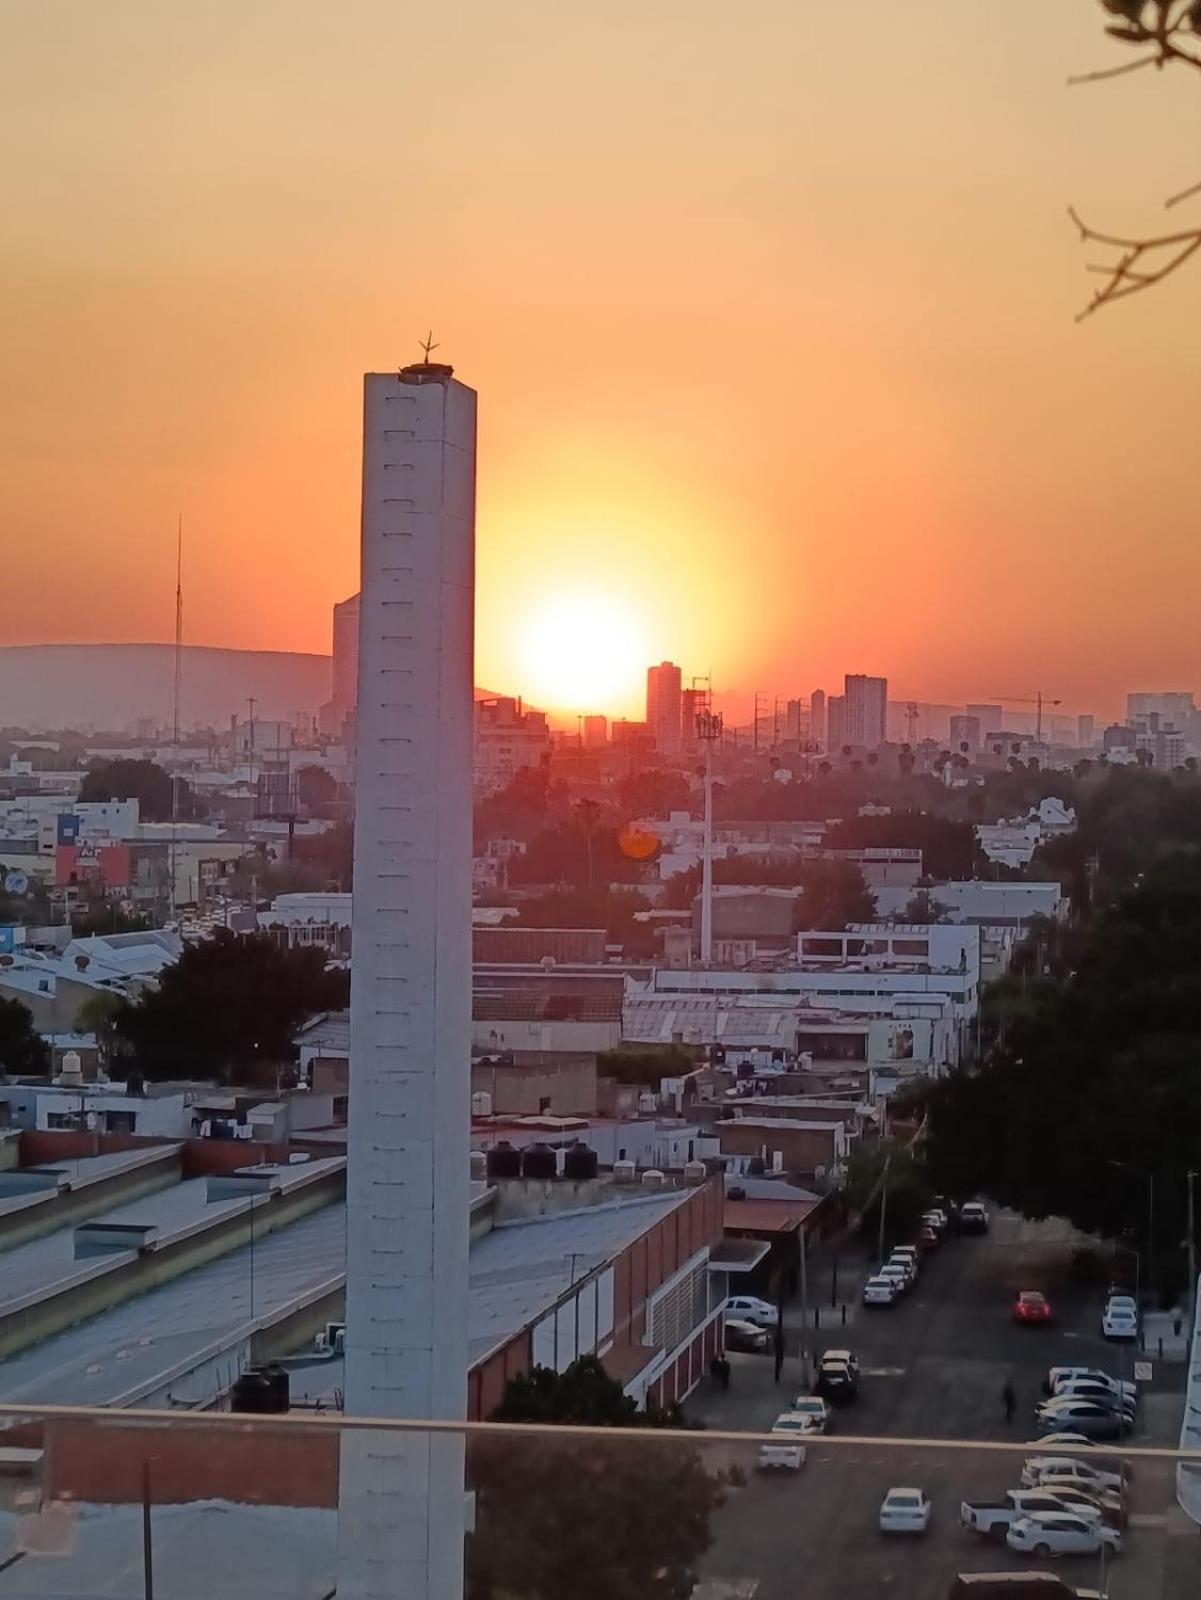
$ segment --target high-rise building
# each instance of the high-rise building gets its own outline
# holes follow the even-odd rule
[[[355,975],[350,1024],[351,1092],[348,1129],[345,1411],[357,1417],[460,1420],[466,1412],[469,1101],[471,974],[473,644],[476,395],[441,364],[428,363],[365,377],[360,648],[352,929]],[[462,1594],[465,1508],[462,1441],[454,1435],[349,1430],[343,1435],[339,1484],[339,1598],[377,1600],[402,1594],[420,1600]]]
[[[806,724],[803,701],[797,697],[786,701],[784,729],[784,740],[789,743],[800,743],[805,736]]]
[[[606,716],[598,714],[584,715],[582,723],[582,741],[584,748],[592,750],[604,748],[608,743],[608,724]]]
[[[1003,728],[1003,707],[998,704],[970,703],[966,707],[966,714],[977,719],[980,725],[981,737],[986,739]]]
[[[844,696],[830,695],[826,702],[826,731],[825,744],[828,751],[836,753],[848,740],[846,725],[846,705]]]
[[[970,752],[974,753],[980,749],[982,733],[980,719],[972,715],[951,715],[949,722],[949,741],[952,752],[959,752],[961,745],[966,744]]]
[[[1187,727],[1195,709],[1193,692],[1189,691],[1157,691],[1153,692],[1135,692],[1127,694],[1127,724],[1156,713],[1163,721],[1169,721],[1179,728]]]
[[[1077,718],[1077,745],[1082,748],[1090,748],[1096,743],[1095,717],[1091,714],[1080,714]]]
[[[845,716],[845,735],[844,742],[870,750],[877,748],[886,739],[887,679],[860,674],[846,674],[844,682]]]
[[[351,716],[356,706],[358,671],[360,612],[360,596],[356,594],[333,606],[332,642],[331,699],[320,708],[318,715],[321,732],[340,738],[346,729],[347,718]]]
[[[681,668],[666,661],[647,670],[646,721],[660,754],[676,754],[680,751],[682,730],[681,717]]]
[[[823,689],[815,689],[810,696],[809,731],[810,740],[819,746],[827,742],[827,695]]]

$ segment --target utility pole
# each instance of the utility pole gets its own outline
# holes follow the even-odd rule
[[[704,810],[701,927],[701,960],[703,967],[712,963],[712,910],[713,888],[712,839],[713,823],[713,746],[722,733],[722,715],[707,709],[697,714],[697,737],[704,747]]]
[[[778,694],[774,699],[773,724],[773,749],[778,749],[780,741],[780,702]]]
[[[886,1210],[888,1187],[888,1178],[892,1157],[891,1153],[886,1157],[881,1180],[880,1211],[878,1235],[878,1264],[882,1266],[884,1259],[884,1249],[886,1218]]]
[[[753,735],[753,748],[756,755],[759,750],[759,737],[762,708],[766,697],[756,690],[754,696]]]

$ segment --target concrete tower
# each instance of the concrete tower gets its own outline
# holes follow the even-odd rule
[[[660,754],[676,754],[681,746],[682,723],[681,718],[682,681],[681,668],[667,661],[647,669],[646,719],[648,728]]]
[[[369,374],[365,381],[349,1134],[345,1409],[349,1416],[462,1419],[466,1409],[470,1023],[474,533],[476,395],[441,365],[426,362],[393,374]],[[444,1600],[463,1591],[463,1443],[455,1436],[348,1432],[342,1441],[338,1600]]]

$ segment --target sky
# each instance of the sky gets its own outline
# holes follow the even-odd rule
[[[1094,0],[1000,7],[926,0],[833,6],[810,0],[615,0],[589,7],[556,1],[216,0],[201,9],[143,0],[9,0],[1,27],[7,74],[0,114],[0,642],[168,640],[173,632],[176,515],[185,517],[185,637],[195,644],[326,651],[332,605],[357,587],[361,374],[414,360],[426,328],[480,398],[476,681],[491,688],[636,715],[645,662],[670,657],[729,697],[804,694],[853,670],[887,674],[893,696],[954,702],[1046,692],[1070,709],[1116,711],[1126,689],[1194,687],[1201,562],[1196,486],[1201,268],[1077,325],[1093,283],[1065,207],[1115,231],[1163,229],[1162,200],[1200,177],[1201,81],[1180,69],[1069,89],[1068,74],[1124,61]]]

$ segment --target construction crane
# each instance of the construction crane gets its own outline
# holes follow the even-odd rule
[[[997,695],[992,697],[1003,702],[1033,704],[1037,706],[1036,727],[1036,741],[1041,744],[1043,729],[1043,707],[1059,706],[1062,702],[1060,698],[1047,697],[1039,690],[1034,696],[1008,695]]]

